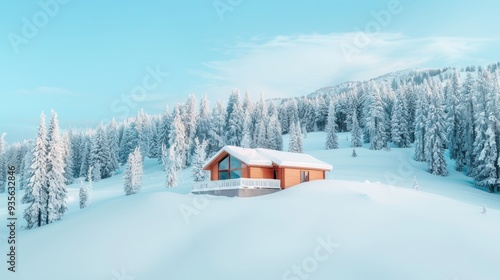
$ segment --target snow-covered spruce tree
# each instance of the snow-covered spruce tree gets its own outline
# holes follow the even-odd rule
[[[60,134],[57,113],[52,111],[47,134],[47,180],[48,184],[47,189],[47,201],[46,208],[47,213],[45,219],[46,224],[62,219],[63,215],[67,211],[66,200],[67,195],[66,180],[64,176],[64,144]]]
[[[92,171],[92,181],[98,182],[100,181],[102,177],[101,172],[101,163],[98,161],[93,164],[95,165],[91,165],[88,169]]]
[[[289,147],[288,151],[290,152],[297,153],[302,153],[303,151],[302,133],[301,132],[300,124],[297,122],[296,124],[292,123],[290,127],[289,134]]]
[[[463,123],[461,112],[459,108],[460,100],[460,92],[461,88],[458,73],[455,71],[451,79],[447,83],[445,90],[445,98],[447,116],[448,128],[448,132],[447,136],[448,140],[448,146],[450,153],[450,158],[455,159],[459,158],[461,153],[461,146],[464,145],[463,139],[458,135],[462,134],[460,130],[463,129],[462,123]],[[457,161],[455,167],[457,171],[462,171],[463,164],[460,160],[458,163]]]
[[[418,182],[415,175],[414,177],[413,184],[412,188],[417,191],[421,190],[419,188],[419,186]]]
[[[492,112],[487,120],[483,111],[478,119],[477,130],[475,145],[475,152],[477,155],[475,162],[477,164],[476,168],[477,172],[474,177],[476,184],[483,187],[487,187],[493,190],[496,183],[498,183],[499,176],[497,168],[499,159],[498,154],[498,148],[495,139],[495,126],[498,122]]]
[[[269,118],[268,109],[262,93],[260,99],[256,104],[253,117],[252,117],[254,125],[252,148],[264,148],[269,145],[268,140],[267,131],[267,127],[269,123]]]
[[[151,139],[151,120],[150,116],[145,113],[143,109],[141,109],[138,113],[136,117],[135,123],[135,127],[137,131],[138,140],[137,145],[140,149],[141,151],[141,155],[146,156],[148,155],[149,147]]]
[[[47,181],[47,134],[45,124],[45,115],[42,113],[40,117],[40,122],[36,139],[35,145],[33,149],[33,160],[30,169],[30,179],[21,203],[30,204],[24,211],[24,218],[27,222],[26,228],[30,229],[34,227],[39,227],[44,224],[43,213],[46,208],[46,194],[48,182]]]
[[[357,154],[355,150],[355,147],[353,147],[352,157],[357,157]]]
[[[375,150],[380,150],[386,147],[386,141],[387,141],[385,125],[385,113],[379,91],[376,86],[372,83],[370,90],[370,101],[368,111],[368,115],[366,119],[366,128],[370,136],[370,149]]]
[[[126,195],[132,195],[138,193],[141,189],[142,184],[143,168],[143,164],[141,152],[138,146],[134,151],[134,152],[130,154],[128,159],[124,177],[124,190]]]
[[[114,117],[108,126],[107,125],[106,131],[109,144],[110,156],[110,161],[109,168],[114,171],[118,169],[119,169],[119,129],[118,124],[115,120]]]
[[[465,80],[462,86],[462,93],[461,98],[460,107],[462,111],[464,126],[465,145],[463,145],[463,153],[465,153],[465,160],[467,167],[467,174],[472,176],[474,171],[474,157],[473,150],[474,142],[476,138],[476,126],[475,128],[477,114],[474,108],[474,97],[476,85],[473,77],[472,76],[471,72],[468,72]]]
[[[218,101],[212,110],[210,125],[209,134],[207,138],[209,142],[208,143],[208,150],[207,152],[208,156],[212,156],[225,146],[225,142],[224,140],[226,111],[222,102]]]
[[[225,142],[226,144],[236,146],[240,146],[242,138],[245,118],[244,112],[240,101],[238,96],[233,103],[233,108],[229,111],[231,112],[228,118],[228,121],[226,125]]]
[[[425,157],[430,173],[441,176],[445,176],[448,174],[446,161],[444,157],[444,148],[446,141],[446,132],[444,111],[439,101],[439,97],[434,97],[434,98],[429,107],[428,120],[425,129]]]
[[[244,148],[250,148],[252,144],[251,127],[251,120],[250,113],[246,111],[243,126],[242,138],[241,141],[240,146]]]
[[[5,190],[6,181],[7,177],[7,162],[5,150],[6,150],[6,146],[5,137],[6,133],[2,133],[0,137],[0,193],[3,193]]]
[[[92,141],[90,155],[90,165],[96,168],[99,164],[100,168],[99,172],[102,178],[94,178],[95,182],[101,179],[108,178],[112,176],[115,170],[116,164],[112,162],[111,150],[110,143],[108,139],[108,134],[107,134],[104,126],[100,125],[97,129]]]
[[[208,173],[207,171],[203,169],[205,162],[207,158],[206,153],[207,142],[204,140],[200,143],[197,138],[196,140],[195,138],[195,147],[193,157],[193,159],[192,176],[195,182],[199,182],[208,180]]]
[[[281,124],[278,118],[279,116],[278,109],[274,108],[269,119],[269,123],[267,127],[266,135],[268,139],[267,143],[269,144],[265,148],[281,151],[283,150],[283,144],[282,129]]]
[[[180,165],[179,163],[181,159],[179,159],[178,154],[174,149],[174,147],[170,147],[169,149],[166,149],[166,155],[164,155],[164,159],[166,176],[166,187],[173,187],[177,186],[178,180],[178,174],[177,174],[180,169]]]
[[[84,177],[87,175],[89,168],[90,164],[90,149],[91,145],[89,141],[83,141],[85,142],[83,145],[81,162],[80,171],[79,177]]]
[[[133,152],[133,150],[137,147],[139,142],[139,138],[138,131],[136,127],[136,122],[132,121],[125,130],[123,139],[120,146],[119,159],[120,163],[123,164],[128,160],[128,155]]]
[[[178,110],[174,110],[176,111],[171,128],[169,136],[170,143],[169,144],[170,147],[174,147],[175,150],[178,155],[180,167],[181,168],[187,167],[189,158],[188,157],[189,147],[184,124],[182,122],[181,117],[177,111]]]
[[[407,112],[407,108],[405,98],[401,95],[397,95],[395,101],[394,108],[392,112],[391,125],[391,136],[392,142],[401,148],[405,148],[410,147],[410,139]]]
[[[158,127],[159,133],[158,138],[159,136],[159,140],[158,146],[159,144],[159,150],[158,152],[160,156],[160,160],[161,162],[162,149],[162,145],[169,145],[169,134],[171,126],[171,124],[173,120],[172,115],[171,117],[169,106],[166,106],[165,110],[160,119]],[[210,120],[206,121],[209,123]]]
[[[33,159],[33,155],[32,150],[33,152],[33,147],[30,146],[29,151],[25,154],[21,167],[21,175],[19,179],[19,188],[20,190],[24,190],[28,186],[30,178],[31,166]]]
[[[326,139],[325,148],[328,149],[338,149],[339,146],[338,141],[338,137],[336,133],[336,125],[337,127],[336,120],[336,115],[335,106],[332,101],[332,103],[330,104],[326,127],[326,134],[327,132]]]
[[[88,201],[89,190],[87,186],[85,186],[83,180],[80,181],[79,197],[79,201],[80,209],[82,209],[88,207]]]
[[[422,162],[426,160],[425,155],[425,143],[426,127],[428,108],[429,104],[428,100],[430,92],[429,86],[425,86],[424,90],[419,96],[417,103],[416,111],[415,128],[415,160]]]
[[[64,169],[64,174],[66,181],[67,185],[73,183],[74,178],[73,171],[73,160],[71,146],[69,135],[66,131],[62,136],[63,148],[63,159],[65,168]]]
[[[186,163],[190,163],[192,160],[191,155],[194,148],[194,139],[196,135],[196,127],[199,120],[197,104],[198,102],[194,94],[190,94],[187,101],[183,107],[184,108],[182,116],[182,121],[184,125],[187,144],[187,159]]]
[[[210,117],[209,102],[207,96],[203,96],[200,101],[199,116],[196,128],[195,137],[196,138],[198,139],[200,143],[207,139],[210,129]]]
[[[357,117],[357,113],[354,111],[352,114],[352,122],[351,127],[352,125],[351,134],[351,143],[352,147],[361,147],[362,145],[362,132],[360,127],[359,126],[358,118]]]

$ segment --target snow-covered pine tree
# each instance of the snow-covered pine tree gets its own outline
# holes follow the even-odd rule
[[[431,103],[429,107],[428,120],[425,129],[425,134],[424,138],[425,146],[425,157],[428,164],[429,171],[434,175],[445,176],[448,174],[446,161],[444,157],[444,146],[446,142],[446,132],[444,111],[440,101],[439,97],[433,97],[434,100]]]
[[[224,139],[225,127],[226,111],[222,102],[218,101],[212,110],[210,121],[211,126],[210,127],[208,139],[208,149],[207,153],[209,157],[213,155],[223,148],[225,144]]]
[[[5,187],[7,180],[7,167],[6,150],[6,146],[5,137],[6,133],[2,133],[0,136],[0,193],[2,193],[5,191]]]
[[[251,121],[250,113],[247,111],[245,114],[243,126],[242,138],[241,141],[240,146],[244,148],[250,148],[252,144],[251,127],[252,126]]]
[[[209,102],[207,96],[203,96],[201,99],[200,103],[199,116],[197,124],[196,129],[195,137],[199,140],[200,143],[207,139],[210,129],[210,121],[211,121],[210,117]]]
[[[173,147],[170,147],[170,148],[166,150],[166,155],[164,155],[165,161],[164,159],[165,164],[166,180],[166,187],[173,187],[177,186],[178,180],[178,174],[177,174],[180,169],[180,165],[179,163],[181,160],[178,156]]]
[[[80,208],[81,209],[88,207],[89,191],[88,187],[84,185],[84,184],[83,180],[80,180],[79,198],[79,202]]]
[[[159,144],[159,152],[160,158],[161,160],[162,150],[162,144],[169,145],[169,134],[171,126],[172,121],[173,121],[172,117],[170,113],[169,106],[166,106],[165,110],[162,116],[161,117],[158,129],[159,130],[158,134],[159,140],[158,146]]]
[[[66,180],[66,183],[69,184],[73,183],[74,178],[73,171],[73,159],[70,140],[69,134],[66,132],[62,135],[63,151],[63,159],[65,168],[64,169],[64,176]]]
[[[33,159],[33,155],[32,150],[33,152],[33,148],[30,144],[28,152],[24,155],[23,161],[21,165],[21,174],[19,180],[19,189],[22,190],[26,189],[29,183],[30,178],[31,166]]]
[[[303,153],[303,135],[301,129],[300,122],[296,122],[295,127],[296,136],[297,140],[297,147],[296,152],[299,153]]]
[[[92,181],[98,182],[100,181],[102,177],[101,172],[101,163],[98,161],[93,164],[95,165],[91,165],[88,169],[92,171]]]
[[[447,136],[448,140],[448,146],[450,153],[450,158],[454,159],[461,158],[462,148],[461,148],[464,144],[463,139],[459,136],[462,134],[463,124],[462,126],[463,121],[461,113],[459,109],[460,99],[460,91],[461,87],[459,78],[457,70],[455,71],[451,79],[447,83],[445,90],[445,98],[447,116],[448,128],[448,132]],[[463,162],[460,160],[456,162],[455,167],[457,171],[462,171],[463,166]]]
[[[417,182],[416,176],[414,176],[413,185],[413,187],[412,187],[415,191],[419,191],[420,190],[419,187],[418,180]]]
[[[185,127],[179,114],[175,114],[173,122],[171,128],[169,136],[170,141],[169,146],[174,149],[178,156],[179,160],[180,168],[185,168],[188,164],[188,154],[189,150],[188,141],[186,138],[186,132]]]
[[[205,162],[207,158],[206,153],[207,142],[204,140],[200,143],[197,138],[196,140],[195,138],[195,147],[193,157],[193,159],[192,176],[195,182],[199,182],[208,180],[208,173],[207,171],[203,169]]]
[[[481,214],[486,215],[488,213],[487,206],[485,205],[483,205],[483,210],[482,208]]]
[[[125,164],[128,159],[128,155],[133,152],[134,149],[138,146],[139,142],[139,136],[138,131],[136,127],[136,122],[132,121],[125,130],[123,139],[121,143],[120,148],[119,157],[120,163]]]
[[[396,95],[395,101],[394,108],[392,112],[391,125],[391,134],[392,142],[401,148],[405,148],[410,147],[410,140],[409,131],[406,102],[404,96],[400,95]]]
[[[474,172],[474,156],[473,152],[474,148],[474,142],[476,138],[476,126],[475,128],[477,114],[474,108],[474,98],[476,86],[474,79],[471,73],[472,72],[468,72],[465,80],[462,86],[462,92],[460,106],[461,112],[464,118],[464,135],[465,139],[462,152],[465,154],[465,160],[467,167],[467,174],[472,176]]]
[[[239,146],[241,145],[241,143],[243,132],[244,121],[245,117],[243,109],[241,103],[239,99],[239,95],[236,95],[235,99],[232,103],[232,109],[228,111],[231,112],[228,118],[227,125],[226,123],[225,141],[228,145]]]
[[[426,126],[428,110],[429,103],[428,100],[430,94],[430,90],[426,84],[423,91],[419,96],[417,102],[416,112],[415,127],[415,160],[422,162],[426,160],[425,155],[425,145]]]
[[[386,147],[386,141],[387,141],[385,125],[385,113],[384,109],[378,88],[373,81],[370,87],[370,101],[368,111],[368,115],[366,119],[366,129],[368,130],[370,137],[370,148],[373,150],[380,150]]]
[[[39,227],[44,224],[43,213],[46,208],[46,194],[48,182],[47,179],[47,134],[45,125],[45,116],[42,112],[36,140],[33,150],[33,160],[30,169],[30,177],[28,186],[22,199],[22,203],[30,204],[24,211],[24,217],[27,222],[27,228],[30,229],[34,227]]]
[[[82,157],[81,161],[80,172],[79,177],[85,177],[87,174],[89,169],[90,163],[90,149],[91,145],[89,141],[85,140],[82,147]]]
[[[46,224],[62,219],[63,215],[67,211],[66,200],[67,195],[66,180],[64,176],[64,145],[60,134],[57,113],[52,110],[47,135],[47,180],[48,184],[46,192],[47,192],[47,201],[46,208],[47,213],[45,219]]]
[[[356,111],[355,113],[354,111],[352,114],[352,122],[351,127],[352,125],[351,134],[351,143],[352,147],[361,147],[362,145],[362,132],[360,126],[359,128],[359,124]]]
[[[474,153],[478,155],[474,162],[478,165],[475,168],[476,172],[474,177],[477,185],[493,189],[498,182],[499,176],[497,168],[498,160],[499,160],[498,155],[497,144],[495,140],[495,126],[498,122],[492,112],[487,120],[482,112],[477,120],[476,133],[475,149]]]
[[[267,132],[267,127],[269,123],[269,118],[268,109],[263,94],[261,94],[260,99],[257,103],[255,107],[253,118],[254,128],[253,137],[253,141],[251,147],[254,148],[264,148],[269,146]]]
[[[326,139],[325,148],[328,149],[338,149],[339,146],[338,141],[338,137],[336,133],[336,126],[337,128],[336,119],[336,113],[335,106],[332,101],[329,107],[329,112],[327,120],[326,129],[326,134],[327,132]]]
[[[138,193],[141,189],[142,184],[143,168],[143,158],[140,151],[140,149],[138,146],[134,151],[134,152],[130,154],[128,159],[124,177],[124,190],[126,195],[132,195]]]
[[[355,147],[353,147],[352,157],[357,157],[357,154],[355,150]]]
[[[281,151],[283,150],[283,144],[282,129],[281,124],[278,118],[279,116],[278,110],[275,108],[272,109],[271,115],[269,119],[269,124],[268,124],[266,133],[267,139],[267,144],[268,144],[265,148]]]
[[[106,129],[108,142],[109,142],[110,160],[109,168],[114,171],[118,169],[119,167],[119,129],[118,124],[115,120],[114,117]]]
[[[92,140],[90,156],[90,165],[94,167],[94,170],[99,164],[100,168],[99,172],[101,176],[100,178],[94,178],[95,181],[102,179],[111,177],[114,173],[116,165],[117,164],[112,162],[111,149],[110,142],[108,139],[108,135],[104,126],[101,124],[97,129],[94,136]],[[143,148],[147,150],[147,146]]]

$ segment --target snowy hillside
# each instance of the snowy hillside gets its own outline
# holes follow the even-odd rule
[[[68,212],[62,220],[40,228],[18,231],[18,272],[13,274],[1,269],[0,279],[227,279],[473,279],[478,280],[499,279],[500,271],[498,261],[500,225],[500,196],[472,188],[472,179],[452,170],[447,177],[432,176],[427,172],[425,164],[412,161],[412,149],[398,149],[374,151],[364,148],[357,148],[358,157],[353,158],[347,140],[348,134],[339,133],[340,149],[324,151],[325,133],[310,133],[304,140],[304,151],[335,166],[327,181],[309,182],[275,194],[252,198],[234,198],[189,195],[190,170],[184,170],[179,187],[166,189],[164,173],[156,159],[145,161],[144,185],[141,193],[131,196],[124,196],[122,174],[94,183],[91,206],[81,211],[78,206],[78,183],[69,187]],[[0,218],[5,221],[7,212],[3,203],[0,207]],[[412,190],[413,176],[418,180],[420,191]],[[6,240],[1,239],[0,251],[7,252]],[[6,237],[6,227],[1,227],[0,236]],[[487,204],[487,214],[481,214],[483,204]],[[6,194],[0,194],[0,201],[6,201]]]

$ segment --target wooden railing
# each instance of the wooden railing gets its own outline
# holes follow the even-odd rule
[[[257,179],[241,178],[236,179],[225,180],[215,181],[209,181],[197,182],[193,183],[192,187],[192,191],[213,190],[231,189],[248,188],[268,188],[277,189],[281,188],[280,180],[266,179]]]

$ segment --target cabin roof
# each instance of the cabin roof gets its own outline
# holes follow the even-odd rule
[[[271,167],[274,165],[281,167],[306,168],[325,170],[331,170],[333,167],[329,164],[317,159],[309,154],[285,152],[260,148],[255,149],[232,146],[227,145],[221,149],[221,150],[208,160],[204,167],[206,169],[213,165],[215,160],[219,158],[224,152],[237,158],[248,166],[258,166]]]

